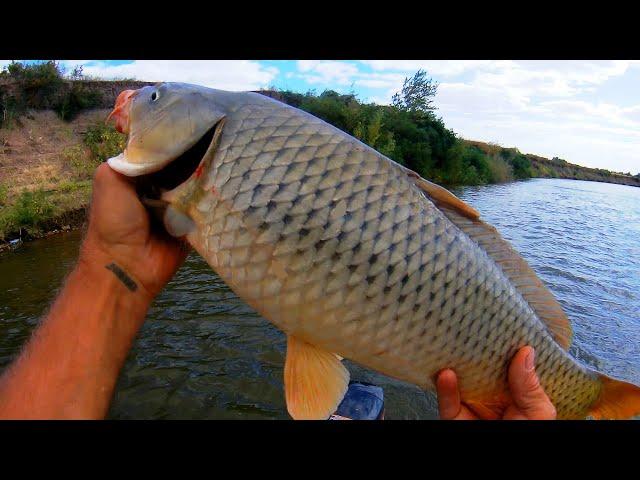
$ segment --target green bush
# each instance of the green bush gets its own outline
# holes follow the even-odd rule
[[[12,109],[20,113],[27,108],[49,108],[53,106],[60,88],[64,85],[63,68],[55,61],[49,61],[38,63],[26,64],[14,61],[4,68],[0,74],[0,78],[9,79],[15,82],[19,88],[12,95],[5,91],[0,93],[0,101],[5,109]]]
[[[88,128],[84,135],[83,144],[75,145],[66,149],[62,152],[63,161],[70,168],[74,175],[74,181],[90,180],[99,164],[123,151],[126,143],[126,136],[117,132],[113,126],[105,124],[102,122],[98,122]]]
[[[491,183],[500,183],[512,181],[514,180],[513,169],[510,163],[506,162],[503,158],[498,155],[492,155],[487,157],[490,173]]]
[[[98,107],[102,102],[102,94],[98,91],[89,87],[81,82],[77,81],[72,84],[68,93],[56,104],[54,108],[61,118],[66,121],[72,120],[81,110]]]
[[[33,191],[26,191],[22,192],[14,204],[9,207],[4,208],[0,216],[0,235],[3,239],[6,233],[13,231],[17,231],[22,228],[28,231],[32,231],[37,230],[39,225],[50,217],[54,210],[54,206],[49,199],[46,191],[40,189]]]
[[[117,155],[123,151],[126,145],[126,135],[119,133],[113,125],[100,122],[99,122],[88,128],[84,136],[84,143],[89,149],[96,163],[100,163],[112,157]]]
[[[80,80],[83,76],[81,70],[75,69],[70,76],[73,82],[69,83],[65,76],[64,68],[55,61],[48,61],[39,63],[30,63],[12,62],[0,72],[0,80],[10,80],[6,85],[0,85],[0,127],[10,127],[17,118],[25,113],[26,109],[54,109],[63,120],[71,120],[83,109],[94,108],[100,106],[102,102],[102,94],[90,85]]]

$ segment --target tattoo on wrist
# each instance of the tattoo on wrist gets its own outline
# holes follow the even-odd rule
[[[113,272],[116,277],[131,291],[133,292],[137,290],[137,285],[135,281],[128,275],[118,266],[114,263],[110,263],[104,267]]]

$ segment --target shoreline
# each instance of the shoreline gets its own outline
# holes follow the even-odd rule
[[[89,205],[83,207],[71,210],[46,220],[42,222],[39,233],[31,234],[27,233],[21,237],[19,232],[12,232],[6,237],[11,237],[10,239],[0,242],[0,254],[14,250],[11,243],[17,239],[21,240],[20,244],[36,240],[46,238],[57,234],[66,233],[84,227],[87,217]],[[638,185],[631,185],[622,183],[608,182],[600,180],[588,180],[571,178],[553,177],[532,177],[527,179],[522,179],[503,183],[513,183],[539,179],[546,180],[556,179],[561,180],[582,181],[598,183],[605,183],[633,187],[638,187]],[[493,183],[484,185],[466,185],[444,186],[449,190],[454,191],[460,188],[494,185],[499,185],[499,183]]]
[[[88,206],[65,212],[55,217],[53,217],[42,222],[39,233],[27,233],[21,236],[19,232],[12,232],[7,236],[9,239],[0,243],[0,254],[14,250],[12,242],[19,239],[21,244],[35,240],[46,238],[61,233],[65,233],[82,228],[86,222],[88,210]]]

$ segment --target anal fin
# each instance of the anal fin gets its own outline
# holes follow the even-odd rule
[[[347,390],[350,376],[348,371],[334,353],[322,349],[290,335],[287,338],[287,353],[284,374],[285,391],[288,413],[296,420],[326,419],[335,411],[342,400]]]

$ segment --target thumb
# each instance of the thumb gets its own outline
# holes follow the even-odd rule
[[[527,346],[520,349],[512,361],[509,370],[509,385],[514,404],[523,415],[528,419],[556,419],[556,412],[555,408],[541,386],[537,375],[535,371],[535,350],[531,347]]]

